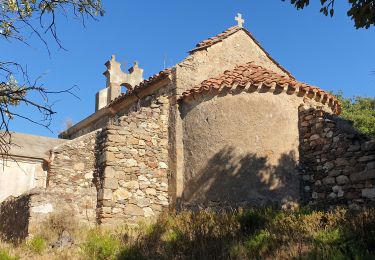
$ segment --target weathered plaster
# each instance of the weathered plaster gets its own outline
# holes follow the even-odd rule
[[[184,139],[185,171],[184,176],[185,186],[183,198],[184,203],[206,203],[211,202],[258,205],[271,202],[282,204],[291,201],[299,201],[299,181],[297,168],[299,156],[298,148],[299,144],[298,135],[298,106],[302,101],[297,97],[284,94],[276,95],[269,93],[242,93],[237,95],[229,94],[225,96],[207,99],[203,96],[189,104],[182,104],[181,108],[184,130]]]

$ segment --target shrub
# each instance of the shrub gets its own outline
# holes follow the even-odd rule
[[[44,232],[46,236],[56,236],[60,238],[64,232],[69,232],[67,233],[72,234],[75,232],[79,229],[77,220],[75,218],[73,213],[67,212],[58,212],[51,214],[47,220],[46,220]]]
[[[36,236],[32,238],[26,243],[27,246],[33,253],[40,254],[46,249],[46,242],[44,238],[40,236]]]
[[[119,251],[121,243],[120,244],[120,239],[113,234],[103,231],[99,229],[89,231],[85,242],[83,243],[81,247],[84,257],[88,259],[96,259],[100,260],[105,259],[115,259]]]

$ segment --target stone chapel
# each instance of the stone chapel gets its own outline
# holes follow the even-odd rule
[[[12,194],[0,204],[0,233],[7,237],[25,237],[36,232],[46,218],[52,213],[62,212],[76,216],[79,221],[88,225],[115,225],[155,219],[164,211],[183,208],[196,209],[208,207],[249,207],[270,205],[287,209],[307,204],[326,206],[340,205],[355,208],[372,204],[375,199],[375,142],[360,134],[346,121],[338,117],[341,111],[340,102],[328,92],[295,79],[293,75],[272,58],[248,30],[243,27],[244,22],[239,14],[236,18],[238,24],[197,44],[183,61],[144,80],[143,71],[136,62],[125,74],[114,56],[105,65],[106,87],[96,94],[96,112],[60,134],[61,142],[45,149],[46,153],[43,159],[46,174],[45,183],[20,194]],[[123,86],[127,89],[125,93],[120,92]]]

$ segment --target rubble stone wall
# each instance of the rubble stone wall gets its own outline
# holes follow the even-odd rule
[[[127,112],[115,120],[104,129],[100,137],[103,151],[99,160],[102,171],[100,178],[100,188],[98,192],[98,219],[101,224],[108,225],[124,222],[130,223],[157,217],[163,210],[168,208],[169,203],[168,198],[168,127],[169,99],[164,95],[155,94],[154,96],[149,96],[130,107]]]
[[[30,209],[30,194],[23,194],[22,196],[16,197],[9,197],[4,201],[0,205],[0,239],[3,239],[7,241],[17,242],[17,241],[25,238],[28,236],[28,232]]]
[[[304,199],[306,203],[314,204],[324,206],[348,206],[351,208],[358,208],[364,205],[375,205],[375,140],[371,140],[367,137],[359,133],[351,126],[350,122],[330,114],[318,109],[300,107],[299,117],[300,141],[301,145],[300,148]]]
[[[55,148],[51,152],[51,161],[49,167],[49,171],[47,183],[47,191],[53,194],[53,204],[60,210],[73,213],[83,222],[89,224],[96,223],[97,192],[96,183],[96,177],[98,174],[96,169],[97,164],[96,157],[101,152],[97,148],[97,138],[100,133],[99,130],[67,142]]]

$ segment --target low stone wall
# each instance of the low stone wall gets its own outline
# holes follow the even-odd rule
[[[303,174],[303,190],[305,202],[322,206],[333,205],[348,206],[351,208],[357,208],[363,205],[368,205],[375,204],[375,140],[371,140],[356,131],[349,122],[338,117],[330,114],[318,109],[307,109],[300,107],[299,117],[301,152],[301,162]]]
[[[101,152],[97,148],[97,137],[101,131],[96,131],[58,146],[51,150],[51,155],[46,188],[36,188],[18,197],[7,200],[0,205],[0,231],[6,240],[23,239],[29,235],[33,235],[39,233],[44,223],[52,213],[74,216],[80,224],[94,226],[97,222],[97,190],[96,185],[97,175],[97,163],[96,159]]]
[[[31,193],[28,193],[18,197],[9,197],[4,201],[0,205],[0,239],[3,239],[7,241],[17,242],[18,241],[24,239],[28,236],[29,221],[30,213],[30,201]]]
[[[100,179],[100,189],[98,193],[99,219],[100,223],[107,225],[125,222],[130,223],[156,217],[169,206],[168,195],[168,125],[169,99],[165,96],[153,97],[151,104],[138,108],[119,118],[105,129],[101,136],[103,153],[100,159],[102,172]]]
[[[47,186],[47,190],[50,194],[53,205],[56,200],[56,206],[58,210],[70,212],[74,214],[84,223],[92,225],[96,223],[97,193],[96,183],[97,169],[97,163],[96,158],[101,151],[98,149],[97,140],[101,130],[99,130],[77,138],[55,148],[51,152],[51,161],[49,166],[49,170]]]

